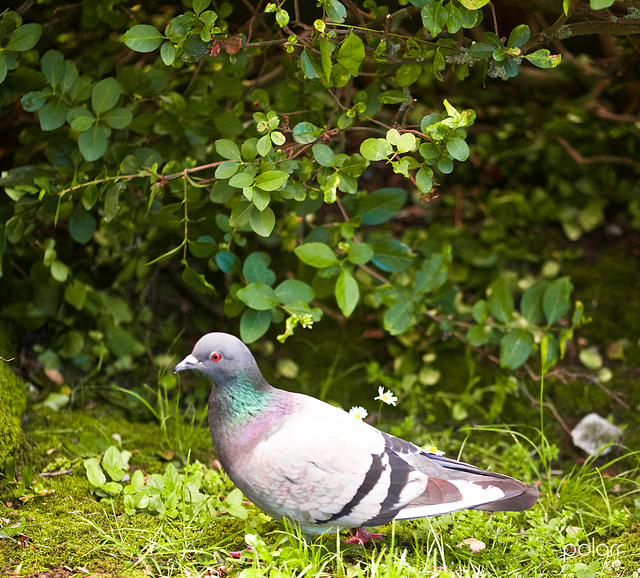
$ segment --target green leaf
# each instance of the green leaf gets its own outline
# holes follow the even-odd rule
[[[414,288],[414,294],[421,294],[432,291],[440,287],[447,281],[452,260],[451,247],[447,245],[442,251],[431,255],[422,263],[421,270],[417,273]]]
[[[330,85],[330,81],[332,69],[332,61],[331,56],[333,45],[329,41],[327,37],[323,35],[318,39],[321,57],[320,56],[323,76],[322,80],[325,85]]]
[[[322,65],[320,60],[311,52],[305,48],[301,54],[299,63],[304,75],[308,79],[312,79],[319,78],[322,73]]]
[[[552,325],[564,317],[571,307],[570,297],[573,287],[569,278],[565,276],[557,279],[550,283],[544,293],[543,302],[543,310],[546,318],[549,325]]]
[[[84,210],[80,210],[69,218],[69,233],[72,239],[78,243],[85,244],[91,240],[96,229],[96,222],[92,214]]]
[[[425,193],[429,193],[433,187],[433,183],[432,179],[433,175],[433,171],[427,167],[421,167],[417,172],[415,177],[417,186],[418,186],[419,190]]]
[[[229,226],[235,228],[240,228],[248,224],[254,208],[255,208],[253,204],[245,201],[240,201],[233,206],[229,222]]]
[[[347,13],[345,6],[338,0],[326,0],[324,3],[324,7],[326,11],[328,17],[330,21],[337,23],[342,23],[346,19]]]
[[[270,311],[260,311],[253,309],[246,309],[243,313],[240,320],[240,336],[243,342],[247,344],[253,343],[262,337],[270,327],[272,317]]]
[[[590,8],[593,10],[600,10],[608,8],[614,4],[614,0],[590,0]]]
[[[248,284],[237,292],[237,297],[250,308],[262,311],[266,311],[278,306],[279,301],[274,289],[267,285],[256,282]]]
[[[237,256],[229,251],[219,251],[215,257],[215,261],[219,268],[225,273],[229,275],[236,275],[240,274],[242,268],[240,260]]]
[[[211,0],[194,0],[192,6],[193,11],[197,15],[201,14],[210,4]]]
[[[119,209],[119,194],[122,187],[122,183],[116,183],[108,188],[105,195],[104,206],[104,217],[106,222],[112,221]]]
[[[551,55],[550,51],[546,49],[541,49],[529,54],[525,55],[524,58],[531,62],[531,63],[537,67],[545,69],[554,68],[560,64],[561,60],[561,55]]]
[[[275,170],[270,170],[260,174],[259,174],[255,182],[255,186],[265,191],[274,191],[282,188],[289,178],[289,174],[283,171]]]
[[[240,163],[233,161],[225,161],[216,167],[215,174],[216,179],[229,179],[235,175],[241,167]],[[216,183],[213,187],[221,186]],[[234,194],[233,191],[231,196]]]
[[[84,460],[83,464],[86,470],[88,479],[91,484],[96,487],[102,487],[106,482],[106,477],[100,466],[99,462],[97,458],[90,458]]]
[[[384,271],[391,272],[403,271],[412,265],[416,256],[412,253],[410,248],[396,239],[389,239],[373,244],[374,254],[372,261],[375,265]]]
[[[377,161],[389,158],[393,153],[393,147],[386,139],[380,138],[369,138],[362,142],[360,148],[360,152],[365,159],[372,161]]]
[[[278,9],[276,13],[276,21],[281,28],[285,27],[289,24],[290,18],[288,12],[282,9]]]
[[[525,330],[515,330],[504,335],[500,342],[500,365],[507,368],[516,369],[526,362],[529,357],[534,350],[534,343],[533,336]]]
[[[399,90],[390,90],[382,93],[377,96],[378,101],[383,104],[398,104],[409,100],[406,94]]]
[[[296,256],[304,263],[316,268],[326,268],[340,263],[331,248],[326,244],[318,242],[311,242],[299,246],[294,249]]]
[[[22,97],[21,102],[23,109],[28,112],[34,112],[40,109],[47,101],[48,93],[41,91],[31,91],[26,94]],[[0,53],[0,60],[2,57]]]
[[[310,302],[314,297],[314,293],[312,288],[305,282],[295,279],[288,279],[283,281],[276,287],[275,292],[281,304],[286,306],[288,304],[295,301]]]
[[[396,83],[401,87],[408,87],[415,83],[423,73],[422,64],[415,62],[416,63],[402,64],[397,71],[395,77]]]
[[[328,145],[317,143],[312,146],[312,150],[315,161],[321,166],[326,167],[334,167],[335,156],[333,151]]]
[[[473,347],[479,347],[488,343],[491,337],[492,332],[491,327],[483,324],[479,324],[471,326],[467,332],[467,337],[469,344]]]
[[[78,311],[82,310],[84,306],[88,292],[86,286],[82,283],[74,279],[65,287],[64,300],[71,305]]]
[[[405,332],[410,326],[412,322],[412,303],[410,299],[399,298],[385,313],[383,317],[383,323],[386,330],[392,335],[398,335]]]
[[[297,143],[304,144],[308,144],[313,142],[319,138],[323,134],[324,130],[309,122],[301,122],[294,127],[292,133],[293,138]]]
[[[70,123],[71,128],[80,132],[83,132],[91,128],[95,122],[95,117],[87,110],[88,114],[75,117]],[[69,113],[66,117],[69,118]]]
[[[507,75],[512,78],[518,75],[519,71],[519,65],[516,60],[516,59],[512,57],[508,57],[504,62],[504,69]]]
[[[514,306],[513,298],[505,283],[500,280],[492,285],[487,303],[490,312],[499,322],[506,323],[510,321],[513,318]]]
[[[93,125],[90,129],[81,133],[78,139],[78,144],[80,151],[85,159],[88,161],[94,161],[102,157],[108,148],[108,136],[107,129],[99,125]]]
[[[343,66],[346,71],[354,77],[358,76],[360,66],[365,58],[365,49],[364,44],[360,37],[350,32],[345,39],[340,45],[337,55],[337,62]]]
[[[160,51],[160,55],[163,62],[167,66],[171,66],[174,62],[176,58],[176,48],[173,42],[167,41],[162,44]]]
[[[267,207],[261,211],[256,207],[254,207],[250,215],[249,223],[253,231],[262,237],[269,237],[274,229],[275,223],[275,215],[271,208]]]
[[[258,211],[262,211],[266,209],[270,203],[271,197],[270,193],[254,187],[252,187],[249,194],[247,196],[248,190],[246,189],[243,190],[243,194],[253,202],[255,206]]]
[[[347,255],[347,260],[352,263],[358,265],[363,265],[370,261],[374,255],[373,247],[369,244],[363,243],[352,243],[349,248]]]
[[[368,225],[377,225],[385,222],[394,217],[402,208],[406,202],[407,196],[406,190],[398,188],[382,188],[369,193],[362,197],[358,203],[355,210],[355,214],[362,216],[362,223]]]
[[[213,295],[217,295],[217,291],[213,285],[207,281],[204,275],[200,273],[198,273],[190,267],[186,266],[183,271],[181,277],[182,280],[185,284],[202,293]]]
[[[455,159],[462,162],[466,160],[469,156],[470,151],[468,146],[466,142],[462,139],[458,138],[453,138],[446,141],[446,148],[450,155]]]
[[[417,139],[413,134],[409,133],[404,133],[399,136],[396,146],[398,153],[403,153],[412,152],[417,149]],[[412,157],[405,157],[409,159],[412,159]]]
[[[589,347],[587,348],[583,348],[579,351],[578,356],[580,360],[585,367],[590,370],[594,370],[599,369],[603,366],[603,361],[602,357],[595,347]]]
[[[41,26],[36,23],[29,23],[20,26],[14,30],[9,39],[8,43],[4,46],[4,50],[10,51],[23,52],[32,49],[37,43],[41,35]]]
[[[165,38],[165,36],[152,26],[144,24],[134,26],[123,35],[123,40],[128,47],[135,51],[144,53],[153,51],[158,48]]]
[[[112,480],[115,482],[120,482],[124,476],[125,473],[123,468],[126,465],[119,450],[114,446],[110,446],[106,451],[103,458],[102,465],[104,469]]]
[[[267,156],[272,149],[272,145],[269,133],[265,135],[258,139],[257,144],[257,151],[260,156]]]
[[[466,8],[470,10],[474,10],[479,9],[483,7],[488,4],[490,0],[459,0],[462,5]]]
[[[485,60],[489,59],[493,55],[494,47],[486,43],[480,42],[475,42],[470,46],[468,53],[472,58],[479,60]]]
[[[548,286],[548,282],[543,280],[534,284],[526,290],[521,299],[520,308],[522,314],[529,323],[538,324],[542,322],[544,318],[542,303],[544,293]]]
[[[339,307],[345,317],[350,317],[358,302],[360,297],[358,284],[352,275],[345,269],[343,269],[337,280],[335,287],[335,296]]]
[[[57,260],[55,260],[51,265],[50,269],[51,275],[54,279],[60,283],[64,283],[67,279],[69,274],[69,268],[63,263]]]
[[[518,47],[522,46],[530,39],[530,30],[529,26],[523,24],[515,27],[511,32],[508,39],[507,44],[507,48]]]
[[[236,143],[230,140],[226,139],[217,139],[215,143],[216,152],[221,156],[226,159],[238,161],[240,162],[242,159],[239,147]]]
[[[202,259],[207,259],[215,253],[217,249],[217,242],[210,236],[201,236],[195,241],[189,241],[189,250],[194,257]]]
[[[92,103],[92,107],[96,115],[99,116],[103,113],[115,107],[120,97],[120,87],[116,79],[112,77],[108,77],[95,84],[92,90],[92,95],[91,99]]]
[[[244,278],[247,283],[252,283],[256,282],[271,286],[275,282],[276,278],[275,274],[269,267],[271,260],[270,256],[266,253],[259,251],[255,251],[246,258],[242,268],[242,273]]]
[[[253,185],[255,178],[250,174],[246,172],[241,172],[235,174],[229,181],[229,185],[236,188],[245,188],[250,187]]]
[[[108,111],[103,117],[106,124],[112,128],[117,129],[123,129],[129,126],[133,120],[133,116],[130,110],[126,108],[116,108]]]
[[[51,131],[61,127],[65,122],[68,109],[67,105],[61,100],[56,99],[56,100],[48,102],[39,110],[39,118],[40,126],[43,131]]]

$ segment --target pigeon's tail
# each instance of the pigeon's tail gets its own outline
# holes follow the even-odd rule
[[[473,509],[489,511],[524,511],[534,506],[538,499],[539,493],[537,487],[530,485],[526,485],[524,491],[519,495],[491,502],[474,507]]]
[[[505,475],[481,469],[462,462],[416,449],[412,455],[405,451],[404,455],[412,465],[428,477],[428,482],[423,493],[404,506],[398,513],[397,519],[407,519],[428,516],[434,516],[466,509],[474,509],[492,511],[523,511],[534,506],[538,498],[537,488]]]

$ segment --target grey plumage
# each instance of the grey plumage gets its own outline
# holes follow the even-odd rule
[[[322,533],[331,529],[381,525],[396,519],[402,520],[442,514],[463,509],[478,509],[498,511],[520,511],[532,507],[537,501],[538,489],[507,476],[490,472],[423,450],[415,445],[378,430],[339,409],[314,398],[273,388],[264,379],[249,349],[238,338],[222,333],[210,333],[199,339],[191,354],[176,366],[176,372],[195,368],[209,376],[213,386],[209,401],[209,423],[213,441],[222,465],[234,482],[253,503],[276,519],[288,518],[296,521],[306,533]]]

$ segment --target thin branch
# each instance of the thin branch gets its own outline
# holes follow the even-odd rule
[[[619,157],[611,155],[596,155],[589,157],[585,157],[578,152],[567,140],[559,136],[555,138],[565,149],[569,155],[579,164],[583,165],[587,164],[602,163],[610,163],[621,164],[635,167],[640,166],[640,162],[627,157]]]
[[[501,36],[499,35],[497,19],[495,8],[493,2],[489,2],[489,7],[492,14],[493,21],[494,31],[497,36]]]
[[[542,405],[550,410],[558,422],[568,435],[571,435],[571,430],[563,419],[558,412],[554,405],[549,402],[543,402]],[[525,386],[520,384],[519,388],[524,394],[531,402],[535,406],[540,406],[540,401],[531,395],[531,394]]]

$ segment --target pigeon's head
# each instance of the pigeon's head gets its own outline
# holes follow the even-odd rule
[[[215,381],[233,378],[239,375],[250,375],[254,374],[261,375],[251,352],[243,342],[234,336],[224,333],[217,332],[204,335],[196,344],[191,354],[187,355],[175,368],[176,372],[194,369],[199,370]]]

